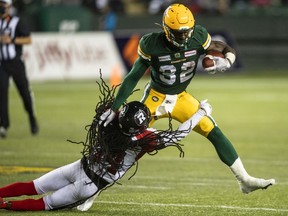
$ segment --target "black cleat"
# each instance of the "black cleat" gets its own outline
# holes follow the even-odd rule
[[[38,134],[39,132],[39,127],[37,122],[35,118],[31,118],[33,119],[30,119],[30,126],[31,134],[34,135]]]

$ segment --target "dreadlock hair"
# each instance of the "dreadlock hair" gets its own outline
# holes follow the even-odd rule
[[[118,119],[116,118],[110,123],[105,128],[100,120],[100,116],[111,107],[115,98],[115,93],[120,84],[115,86],[109,87],[102,78],[101,69],[100,71],[100,82],[96,81],[100,91],[99,101],[96,105],[95,110],[95,115],[91,124],[86,126],[87,133],[85,142],[75,142],[68,140],[73,143],[83,144],[82,156],[83,156],[82,160],[85,159],[85,166],[88,166],[89,170],[93,172],[96,164],[98,166],[97,175],[103,176],[107,174],[111,174],[115,175],[119,168],[124,165],[123,158],[127,149],[134,151],[139,151],[139,147],[153,143],[157,147],[152,151],[147,154],[152,155],[157,154],[159,150],[169,146],[177,147],[180,152],[180,157],[184,157],[184,152],[182,149],[182,144],[177,142],[182,138],[183,138],[181,134],[187,131],[172,130],[172,119],[169,114],[169,128],[166,130],[159,130],[149,133],[134,142],[131,138],[134,135],[128,136],[122,133],[118,123]],[[138,164],[136,161],[136,170],[129,179],[135,175],[138,169]]]
[[[106,166],[107,162],[113,162],[113,155],[112,157],[113,152],[117,152],[116,147],[122,148],[124,149],[118,149],[118,151],[124,150],[125,146],[120,142],[118,146],[111,146],[111,144],[116,143],[117,137],[117,133],[113,133],[113,130],[111,130],[110,125],[105,127],[101,123],[100,116],[111,107],[115,98],[115,94],[116,90],[119,86],[119,85],[114,86],[114,85],[110,88],[105,82],[102,77],[102,74],[100,70],[100,82],[96,81],[100,93],[99,97],[99,101],[96,105],[95,110],[95,115],[91,125],[86,126],[86,130],[88,130],[85,143],[83,143],[84,149],[83,147],[82,153],[83,157],[85,157],[88,163],[87,163],[91,171],[93,167],[97,162],[103,170],[100,170],[100,173],[106,174],[102,171],[106,170]],[[110,129],[112,133],[109,133]]]
[[[152,155],[157,154],[158,150],[171,146],[176,147],[179,151],[179,157],[184,157],[184,152],[182,148],[183,144],[179,143],[178,140],[179,142],[183,138],[183,133],[189,133],[191,129],[191,125],[187,130],[173,130],[172,123],[172,118],[170,113],[168,113],[169,116],[168,129],[164,130],[157,130],[157,132],[156,134],[158,142],[159,142],[158,147],[155,151],[156,152],[148,152],[149,155]]]
[[[95,115],[91,124],[86,126],[87,133],[85,142],[80,142],[83,146],[82,154],[87,163],[88,169],[92,171],[96,163],[98,166],[100,177],[110,173],[115,175],[116,170],[123,165],[123,161],[121,160],[125,153],[125,150],[132,147],[132,141],[130,137],[121,133],[120,129],[118,125],[118,119],[113,119],[112,124],[108,124],[105,128],[100,120],[100,116],[111,107],[115,98],[115,93],[119,85],[114,86],[110,87],[106,84],[102,77],[101,70],[100,72],[100,82],[96,81],[100,93],[99,97],[99,101],[96,105],[95,110]]]

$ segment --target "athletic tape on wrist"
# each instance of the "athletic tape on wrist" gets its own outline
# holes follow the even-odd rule
[[[231,52],[227,52],[225,55],[225,58],[229,61],[232,66],[234,62],[235,62],[236,58],[235,54]]]

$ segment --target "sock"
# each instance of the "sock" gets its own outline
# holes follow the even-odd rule
[[[245,169],[242,162],[240,158],[237,158],[230,168],[233,173],[237,179],[238,181],[243,182],[248,178],[250,177],[250,176]]]
[[[24,195],[37,195],[37,193],[33,182],[32,181],[30,182],[19,182],[8,185],[4,187],[0,188],[0,197],[14,197]]]
[[[41,211],[45,210],[45,204],[43,200],[43,198],[41,198],[37,200],[33,199],[20,200],[12,201],[7,201],[3,203],[2,208],[9,210],[18,211]]]
[[[232,144],[225,136],[220,129],[219,129],[216,125],[210,133],[209,133],[207,137],[208,139],[214,146],[218,155],[222,162],[223,162],[228,166],[230,167],[235,161],[238,157],[238,155],[235,149]]]

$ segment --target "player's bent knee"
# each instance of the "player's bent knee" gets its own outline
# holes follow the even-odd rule
[[[198,133],[202,135],[203,136],[207,137],[210,132],[212,131],[215,126],[214,122],[208,117],[206,115],[198,124],[193,130]]]

